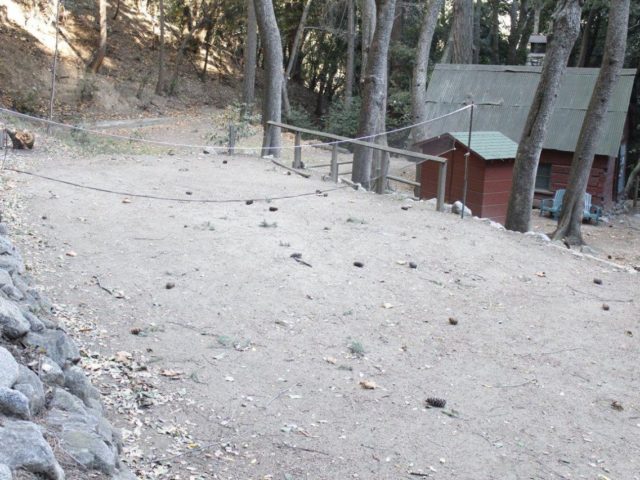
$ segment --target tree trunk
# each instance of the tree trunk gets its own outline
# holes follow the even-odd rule
[[[100,33],[98,46],[87,68],[93,73],[98,73],[106,55],[107,41],[107,0],[99,0],[99,19]]]
[[[605,124],[605,117],[624,62],[629,19],[630,0],[611,0],[609,11],[609,24],[605,41],[603,61],[583,123],[572,162],[568,183],[557,228],[552,237],[554,239],[563,239],[572,245],[580,245],[584,244],[581,233],[584,205],[584,196],[587,187],[596,150],[596,145],[603,131]]]
[[[476,0],[474,7],[473,14],[473,20],[474,18],[473,27],[473,64],[479,64],[480,62],[481,30],[481,26],[482,4],[481,0]]]
[[[412,114],[413,124],[422,123],[426,118],[426,92],[429,57],[432,42],[440,10],[445,0],[428,0],[426,4],[415,55],[415,63],[413,71],[413,78],[411,96]],[[422,138],[424,128],[423,126],[418,126],[413,129],[412,133],[414,143]]]
[[[355,0],[347,0],[348,4],[347,33],[347,54],[345,78],[345,105],[350,106],[352,102],[354,81],[355,77]]]
[[[528,0],[513,0],[510,10],[510,15],[511,25],[508,40],[508,52],[507,63],[513,65],[517,63],[518,51],[523,42],[527,40],[525,32],[528,22],[532,28],[531,20],[531,14]],[[558,5],[562,5],[562,2],[558,2]]]
[[[579,33],[581,12],[583,0],[560,0],[554,15],[553,37],[549,45],[542,69],[540,79],[519,144],[514,166],[512,187],[505,225],[507,229],[523,232],[529,231],[530,218],[534,193],[535,180],[541,151],[546,135],[547,128],[554,109],[562,78],[565,73],[569,56]]]
[[[592,7],[589,11],[587,19],[582,34],[579,57],[576,66],[579,67],[587,67],[588,65],[589,55],[592,50],[593,36],[596,17],[596,8]]]
[[[116,20],[119,14],[120,10],[121,0],[117,0],[117,3],[115,12],[112,18],[112,20]]]
[[[640,176],[640,160],[638,160],[635,166],[631,172],[627,180],[624,191],[623,196],[623,200],[629,199],[632,193],[635,186],[636,177]]]
[[[473,11],[473,0],[454,0],[453,7],[452,33],[451,36],[451,63],[458,64],[471,64],[473,61],[473,24],[474,20]]]
[[[255,99],[255,84],[256,72],[257,50],[257,23],[254,2],[253,0],[247,0],[247,31],[244,51],[243,82],[243,90],[241,114],[240,115],[242,119],[246,118],[248,113],[252,112]]]
[[[284,76],[283,67],[283,56],[281,38],[274,11],[272,0],[254,0],[257,20],[264,51],[266,72],[266,83],[265,87],[262,118],[264,127],[264,132],[262,150],[262,156],[272,155],[276,157],[280,157],[281,135],[280,128],[267,126],[268,121],[280,122],[282,105],[282,84]]]
[[[361,71],[361,83],[364,82],[364,77],[367,70],[367,66],[369,54],[374,33],[376,26],[376,0],[362,0],[362,20],[361,46],[362,50]]]
[[[169,85],[169,89],[168,91],[169,95],[174,95],[176,90],[180,68],[185,52],[189,42],[200,29],[205,25],[208,20],[208,16],[210,13],[204,11],[203,16],[197,24],[190,29],[188,33],[184,38],[181,43],[176,54],[174,70]]]
[[[369,52],[366,70],[364,76],[364,89],[358,129],[358,137],[372,135],[380,132],[380,126],[384,124],[382,120],[386,113],[384,110],[387,91],[387,80],[388,54],[392,28],[395,14],[396,0],[376,0],[376,25]],[[355,147],[352,175],[352,181],[360,184],[368,190],[371,186],[371,177],[372,157],[371,150],[365,147]]]
[[[304,31],[312,0],[306,0],[296,33],[289,57],[285,75],[282,84],[282,91],[284,111],[285,117],[289,117],[291,108],[290,106],[287,89],[287,84],[296,61],[297,55],[302,46],[302,42],[304,37]]]
[[[491,41],[492,63],[497,65],[500,64],[500,15],[499,17],[500,0],[492,0],[491,3],[492,12],[491,29]]]
[[[158,55],[158,76],[155,91],[155,93],[159,95],[163,93],[165,88],[164,71],[164,55],[165,39],[164,4],[163,0],[159,0],[159,7],[160,37]]]

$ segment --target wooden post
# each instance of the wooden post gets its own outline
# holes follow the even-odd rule
[[[440,164],[438,175],[437,203],[437,211],[444,212],[445,200],[445,194],[447,171],[447,166],[446,161]]]
[[[331,179],[334,183],[338,182],[339,175],[338,154],[338,144],[335,142],[332,146],[332,151],[331,164],[330,171]]]
[[[302,160],[301,137],[301,133],[296,131],[295,135],[295,139],[294,158],[292,168],[302,168]]]
[[[384,194],[386,191],[388,170],[389,164],[389,156],[388,152],[380,152],[379,161],[377,172],[376,187],[376,193],[380,194]]]
[[[237,131],[236,127],[233,123],[229,123],[229,127],[228,152],[229,155],[233,155],[235,154],[235,150]]]

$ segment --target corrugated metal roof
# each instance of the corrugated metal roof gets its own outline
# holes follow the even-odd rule
[[[427,119],[432,119],[451,112],[473,101],[476,105],[474,116],[474,129],[481,131],[499,131],[515,142],[519,142],[539,79],[541,67],[500,66],[490,65],[456,65],[440,64],[435,67],[427,92]],[[591,68],[569,68],[564,76],[555,109],[543,148],[574,152],[582,124],[599,71]],[[617,156],[629,105],[636,70],[624,69],[614,91],[610,107],[606,116],[606,125],[596,148],[596,154]],[[426,125],[423,138],[427,139],[447,132],[468,130],[469,115],[468,111]]]
[[[514,159],[519,145],[501,133],[496,131],[473,131],[471,137],[471,150],[479,155],[486,160],[510,159]],[[459,142],[468,147],[469,133],[468,132],[450,132],[449,134]]]

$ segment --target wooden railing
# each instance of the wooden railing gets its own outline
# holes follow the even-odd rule
[[[425,154],[418,152],[391,147],[361,140],[352,139],[328,133],[298,127],[282,123],[267,121],[268,128],[276,127],[295,132],[294,158],[292,168],[297,169],[302,168],[302,151],[301,140],[302,134],[306,134],[327,139],[338,142],[331,145],[332,149],[331,163],[322,165],[314,165],[314,167],[330,166],[330,177],[332,181],[338,182],[339,174],[339,166],[343,164],[350,164],[353,162],[338,162],[338,151],[339,145],[344,143],[366,147],[385,153],[386,155],[393,154],[407,158],[417,164],[426,161],[432,161],[439,164],[437,191],[437,211],[444,211],[445,199],[445,190],[447,171],[447,164],[445,158]],[[414,186],[420,188],[420,183],[408,180],[381,172],[383,178],[381,184],[385,184],[384,180],[390,180]]]

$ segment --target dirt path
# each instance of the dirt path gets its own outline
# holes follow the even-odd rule
[[[124,428],[128,460],[142,478],[205,479],[394,479],[398,478],[477,479],[581,478],[640,479],[640,405],[638,276],[525,236],[503,232],[477,221],[436,213],[426,204],[346,190],[273,202],[189,204],[110,195],[10,174],[3,199],[13,210],[13,234],[38,281],[59,305],[59,314],[84,348],[84,363],[102,389],[115,423]],[[179,154],[156,156],[13,158],[13,162],[33,162],[39,173],[122,190],[185,198],[249,199],[333,189],[333,184],[288,175],[261,159]],[[424,408],[427,397],[443,397],[446,409]]]

